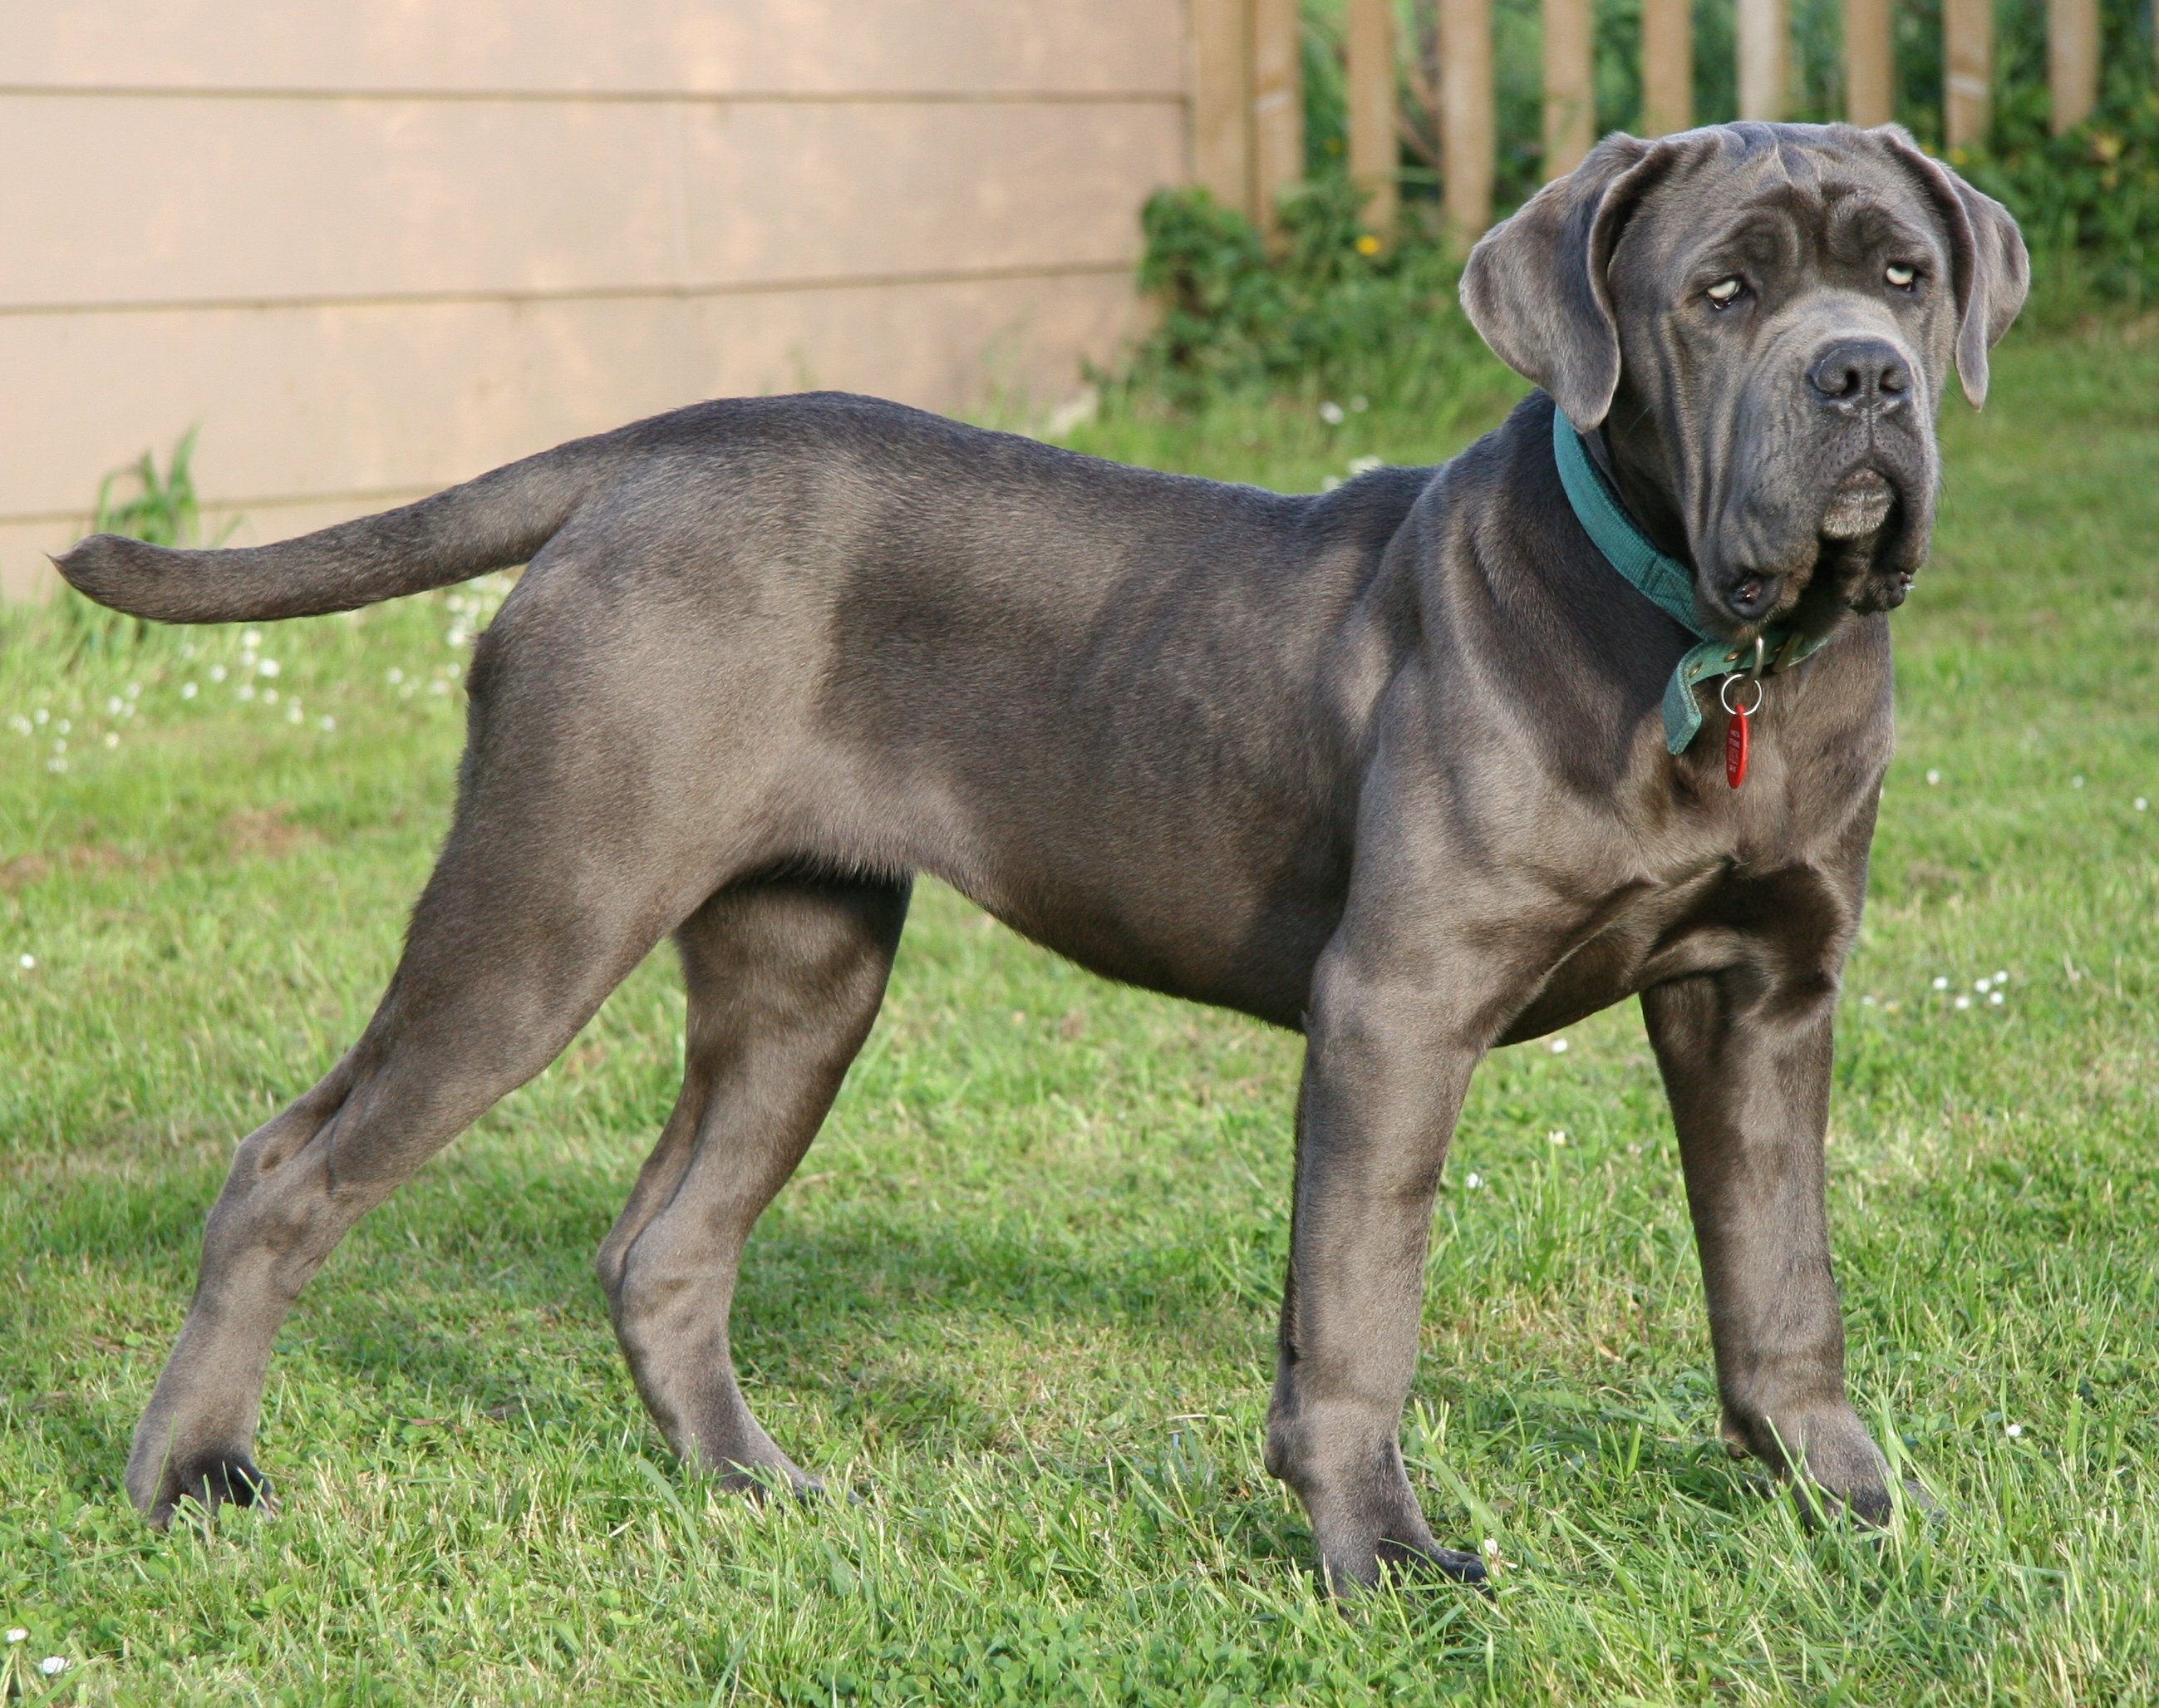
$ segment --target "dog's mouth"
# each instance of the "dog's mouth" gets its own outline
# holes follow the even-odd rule
[[[1746,632],[1762,624],[1786,621],[1812,630],[1829,625],[1840,610],[1868,611],[1891,608],[1902,603],[1913,584],[1913,541],[1906,538],[1912,520],[1896,479],[1871,463],[1853,468],[1832,486],[1800,562],[1773,567],[1737,566],[1724,579],[1716,598],[1726,613]]]
[[[1824,541],[1855,541],[1869,538],[1879,533],[1888,520],[1896,499],[1896,491],[1887,477],[1877,469],[1864,466],[1846,475],[1832,491],[1818,533]]]

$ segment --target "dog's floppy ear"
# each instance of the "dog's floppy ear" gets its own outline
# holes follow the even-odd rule
[[[2002,204],[1973,188],[1944,164],[1923,153],[1903,127],[1889,124],[1873,132],[1936,206],[1949,239],[1959,320],[1954,359],[1963,390],[1975,408],[1984,406],[1989,386],[1989,349],[2002,336],[2022,306],[2029,287],[2030,268],[2027,251],[2015,219]]]
[[[1671,144],[1615,134],[1601,142],[1572,173],[1546,185],[1517,212],[1483,236],[1468,258],[1461,283],[1461,301],[1473,326],[1500,360],[1551,394],[1576,428],[1587,432],[1602,423],[1620,378],[1620,347],[1607,271],[1625,215],[1675,157]]]

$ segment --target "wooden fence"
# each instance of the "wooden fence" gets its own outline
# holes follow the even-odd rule
[[[1272,224],[1276,196],[1304,175],[1297,0],[1192,0],[1194,51],[1194,168],[1199,181],[1264,225]],[[1437,107],[1444,219],[1459,235],[1473,236],[1490,224],[1496,150],[1492,0],[1417,0],[1437,7]],[[1384,231],[1394,219],[1400,142],[1395,0],[1347,0],[1347,158],[1352,179],[1369,186],[1368,219]],[[1542,0],[1543,166],[1548,179],[1571,170],[1594,142],[1593,0]],[[1991,0],[1943,0],[1944,142],[1951,148],[1976,147],[1988,136],[1993,52]],[[1640,135],[1659,135],[1687,128],[1694,121],[1691,0],[1642,0]],[[1788,0],[1736,0],[1738,116],[1773,121],[1786,115],[1790,81]],[[2058,134],[2085,119],[2097,101],[2099,44],[2099,0],[2047,0],[2052,125]],[[1841,0],[1846,117],[1869,127],[1892,118],[1893,75],[1889,0]]]

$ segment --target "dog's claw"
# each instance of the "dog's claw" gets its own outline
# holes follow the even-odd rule
[[[1406,1576],[1437,1576],[1476,1588],[1489,1595],[1491,1592],[1490,1576],[1485,1561],[1477,1554],[1436,1546],[1425,1550],[1402,1550],[1398,1555],[1391,1550],[1382,1552],[1382,1566]]]

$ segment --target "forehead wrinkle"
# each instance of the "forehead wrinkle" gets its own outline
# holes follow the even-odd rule
[[[1872,186],[1846,184],[1831,189],[1827,210],[1826,241],[1830,253],[1842,259],[1865,259],[1876,248],[1918,248],[1931,253],[1935,246],[1930,222],[1908,217],[1906,211]]]
[[[1680,243],[1671,253],[1680,272],[1687,272],[1701,267],[1711,258],[1735,256],[1758,262],[1793,258],[1810,246],[1823,211],[1814,190],[1782,181],[1756,188],[1722,222],[1709,227],[1697,241]],[[1685,210],[1672,210],[1675,217],[1685,218]]]
[[[1796,191],[1820,193],[1821,184],[1815,150],[1789,137],[1779,136],[1774,153],[1777,165],[1786,184]]]

